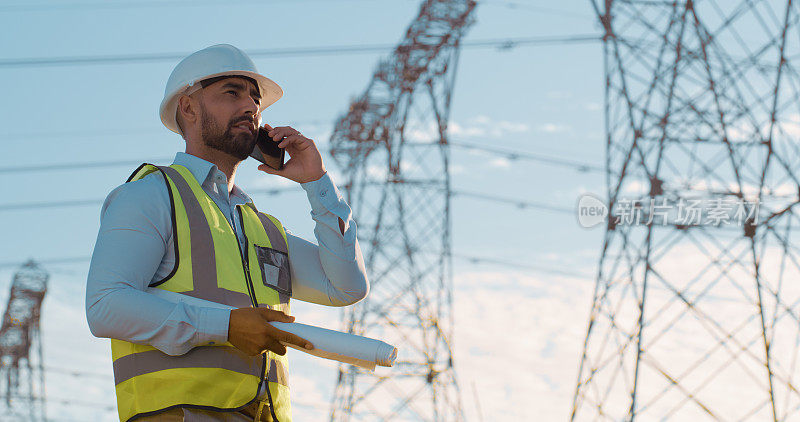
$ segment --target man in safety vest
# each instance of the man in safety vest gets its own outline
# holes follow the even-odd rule
[[[292,127],[262,125],[290,158],[280,171],[261,164],[259,170],[298,182],[308,196],[318,245],[293,235],[273,216],[258,210],[252,200],[234,182],[237,167],[253,150],[262,112],[284,94],[276,83],[259,73],[251,59],[236,47],[222,44],[199,50],[179,62],[169,78],[159,112],[164,125],[184,138],[186,147],[169,167],[144,164],[106,197],[87,282],[86,315],[93,336],[110,338],[119,418],[124,421],[292,421],[285,343],[312,349],[310,342],[271,326],[268,321],[293,322],[289,315],[290,298],[331,306],[347,306],[366,297],[369,287],[351,210],[327,173],[316,144]],[[211,302],[165,300],[152,289],[158,289]]]

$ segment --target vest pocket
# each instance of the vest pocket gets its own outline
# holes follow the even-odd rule
[[[253,244],[261,271],[262,277],[262,283],[266,286],[275,290],[278,292],[282,303],[286,301],[292,295],[290,271],[288,254],[272,248],[260,246]]]

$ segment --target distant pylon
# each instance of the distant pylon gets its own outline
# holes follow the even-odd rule
[[[401,352],[393,369],[378,368],[374,374],[352,366],[341,366],[332,406],[331,421],[365,420],[458,421],[463,419],[459,390],[453,365],[452,334],[452,286],[449,150],[446,133],[460,42],[473,20],[474,1],[426,1],[390,58],[381,61],[365,92],[351,103],[349,112],[339,119],[331,139],[331,153],[346,175],[345,191],[358,223],[359,238],[365,246],[365,260],[372,288],[367,299],[344,312],[344,324],[347,331],[383,339],[398,346]]]
[[[791,0],[713,1],[606,1],[602,5],[592,2],[605,33],[607,205],[612,214],[604,238],[593,301],[573,403],[572,419],[581,421],[660,420],[690,421],[711,420],[800,420],[800,248],[798,210],[800,178],[800,42],[798,5]]]
[[[44,372],[43,365],[43,354],[39,326],[41,305],[46,292],[49,274],[30,259],[14,275],[6,308],[0,328],[0,392],[3,398],[3,404],[0,408],[2,420],[46,421],[46,417]]]

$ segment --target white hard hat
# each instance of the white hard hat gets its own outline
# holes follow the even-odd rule
[[[184,58],[173,70],[167,82],[164,97],[160,106],[160,119],[166,127],[174,132],[181,134],[176,119],[177,104],[181,95],[187,95],[194,91],[193,86],[203,80],[220,76],[233,75],[244,76],[254,79],[257,83],[262,97],[258,112],[262,111],[282,97],[283,93],[282,89],[273,81],[259,73],[254,63],[244,52],[229,44],[218,44],[198,51]]]

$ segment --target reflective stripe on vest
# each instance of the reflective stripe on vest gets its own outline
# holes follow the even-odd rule
[[[272,216],[259,212],[252,203],[236,206],[245,239],[245,247],[242,251],[234,230],[217,206],[187,169],[178,165],[164,167],[142,164],[127,181],[135,181],[157,171],[168,186],[175,251],[175,268],[167,277],[150,285],[159,288],[236,307],[260,306],[289,312],[291,291],[288,249],[285,232],[280,222]],[[288,359],[270,352],[250,357],[228,343],[199,345],[181,356],[170,356],[151,346],[112,339],[112,355],[119,415],[121,420],[126,421],[138,415],[154,414],[172,407],[183,406],[225,411],[244,408],[256,399],[262,382],[266,379],[275,414],[280,422],[291,422],[291,410],[287,380]]]

